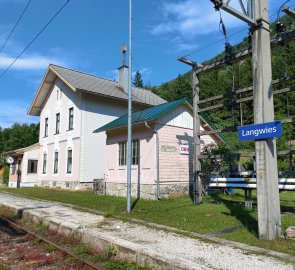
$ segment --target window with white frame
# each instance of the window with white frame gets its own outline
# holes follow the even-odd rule
[[[60,132],[60,113],[57,113],[56,116],[56,125],[55,134],[59,134]]]
[[[28,160],[28,164],[27,173],[37,173],[38,160]]]
[[[125,166],[126,164],[127,148],[127,142],[125,141],[121,142],[119,142],[119,166]]]
[[[125,141],[121,142],[119,142],[119,166],[125,166],[127,163],[127,142]],[[132,165],[138,165],[139,163],[139,140],[137,139],[132,141]]]
[[[69,117],[68,130],[73,130],[74,126],[74,108],[72,107],[73,108],[69,108]]]
[[[58,151],[55,151],[54,154],[54,168],[53,173],[56,174],[58,173],[58,158],[59,154]]]
[[[133,140],[132,143],[132,165],[138,165],[139,163],[139,140],[137,139],[138,140]]]
[[[72,149],[68,149],[67,154],[67,172],[68,174],[72,173]]]
[[[43,166],[42,173],[45,174],[46,174],[47,168],[47,153],[44,153],[43,156]]]
[[[44,133],[44,137],[48,137],[48,132],[49,122],[49,118],[48,117],[46,118],[45,119]]]

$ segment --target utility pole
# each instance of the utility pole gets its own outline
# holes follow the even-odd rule
[[[128,84],[128,131],[127,150],[127,213],[131,213],[131,175],[132,147],[132,0],[130,0],[129,3],[129,63]]]
[[[271,57],[269,25],[268,0],[249,0],[246,8],[241,0],[238,1],[242,11],[239,11],[229,5],[232,0],[228,0],[224,4],[222,0],[210,0],[215,6],[216,11],[221,8],[252,26],[252,60],[253,70],[254,120],[255,124],[274,121],[274,108],[273,101],[272,78]],[[278,177],[276,143],[275,139],[267,139],[255,142],[256,162],[257,193],[259,239],[272,240],[279,236],[281,228],[280,203],[278,184]]]
[[[276,139],[267,139],[255,142],[256,164],[257,191],[258,217],[259,239],[272,240],[276,238],[280,235],[281,227],[280,202],[278,184],[278,175],[277,160]],[[274,122],[274,107],[273,100],[272,77],[269,21],[268,6],[268,0],[258,0],[255,6],[255,20],[261,22],[262,26],[252,33],[252,55],[254,95],[254,123]]]
[[[200,204],[202,200],[202,192],[203,188],[202,181],[200,176],[201,168],[201,164],[199,159],[200,153],[201,155],[200,140],[200,119],[198,111],[199,108],[198,103],[200,99],[199,96],[200,91],[198,74],[196,74],[197,69],[198,67],[197,65],[193,65],[193,144],[194,148],[193,161],[193,188],[194,200],[194,204]]]
[[[203,67],[203,66],[193,61],[187,59],[183,57],[179,57],[178,60],[179,61],[191,66],[192,67],[193,85],[193,124],[193,178],[192,180],[193,184],[193,188],[194,204],[200,204],[202,200],[202,193],[203,189],[202,180],[200,176],[201,170],[200,156],[201,152],[200,135],[200,127],[199,106],[198,104],[200,100],[200,88],[199,83],[198,72],[197,72],[199,68]]]

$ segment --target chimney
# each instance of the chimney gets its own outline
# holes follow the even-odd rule
[[[118,67],[119,73],[119,86],[123,89],[125,93],[128,93],[128,72],[129,70],[128,66],[124,65],[119,68]]]
[[[122,61],[122,65],[119,69],[118,67],[119,73],[119,86],[123,89],[125,93],[128,93],[128,74],[129,70],[127,65],[126,64],[126,58],[127,46],[124,44],[123,43],[121,47]]]

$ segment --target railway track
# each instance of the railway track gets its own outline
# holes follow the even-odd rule
[[[28,246],[28,243],[36,239],[40,240],[56,250],[60,251],[61,254],[65,254],[70,257],[75,259],[75,265],[78,267],[72,266],[66,267],[65,264],[60,269],[90,269],[101,270],[105,269],[104,264],[102,263],[94,263],[78,255],[72,251],[67,249],[52,241],[23,226],[19,225],[4,217],[0,217],[1,231],[0,238],[0,269],[20,269],[18,265],[16,268],[7,266],[3,262],[3,256],[5,256],[1,250],[1,245],[6,245],[9,243],[11,247],[11,252],[19,252],[21,251],[14,247],[16,243],[21,244]],[[30,267],[32,268],[28,268],[24,262],[22,269],[58,269],[50,267],[50,264],[45,266],[43,268],[37,267],[39,268]],[[38,255],[36,255],[31,259],[35,264],[38,260]],[[2,236],[6,233],[6,237]],[[61,259],[63,260],[66,258],[62,257]],[[52,263],[57,263],[57,261]],[[30,237],[26,236],[29,235]],[[47,256],[48,254],[44,255]],[[2,266],[1,264],[2,260]]]

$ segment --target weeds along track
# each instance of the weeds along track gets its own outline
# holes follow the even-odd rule
[[[0,269],[47,269],[45,270],[54,269],[69,269],[73,270],[78,269],[93,269],[100,270],[105,269],[103,262],[98,263],[94,263],[80,256],[74,252],[42,236],[31,230],[4,217],[0,217]],[[40,248],[36,247],[42,242],[48,244]],[[31,243],[32,248],[29,249]],[[54,256],[52,253],[54,250]]]

